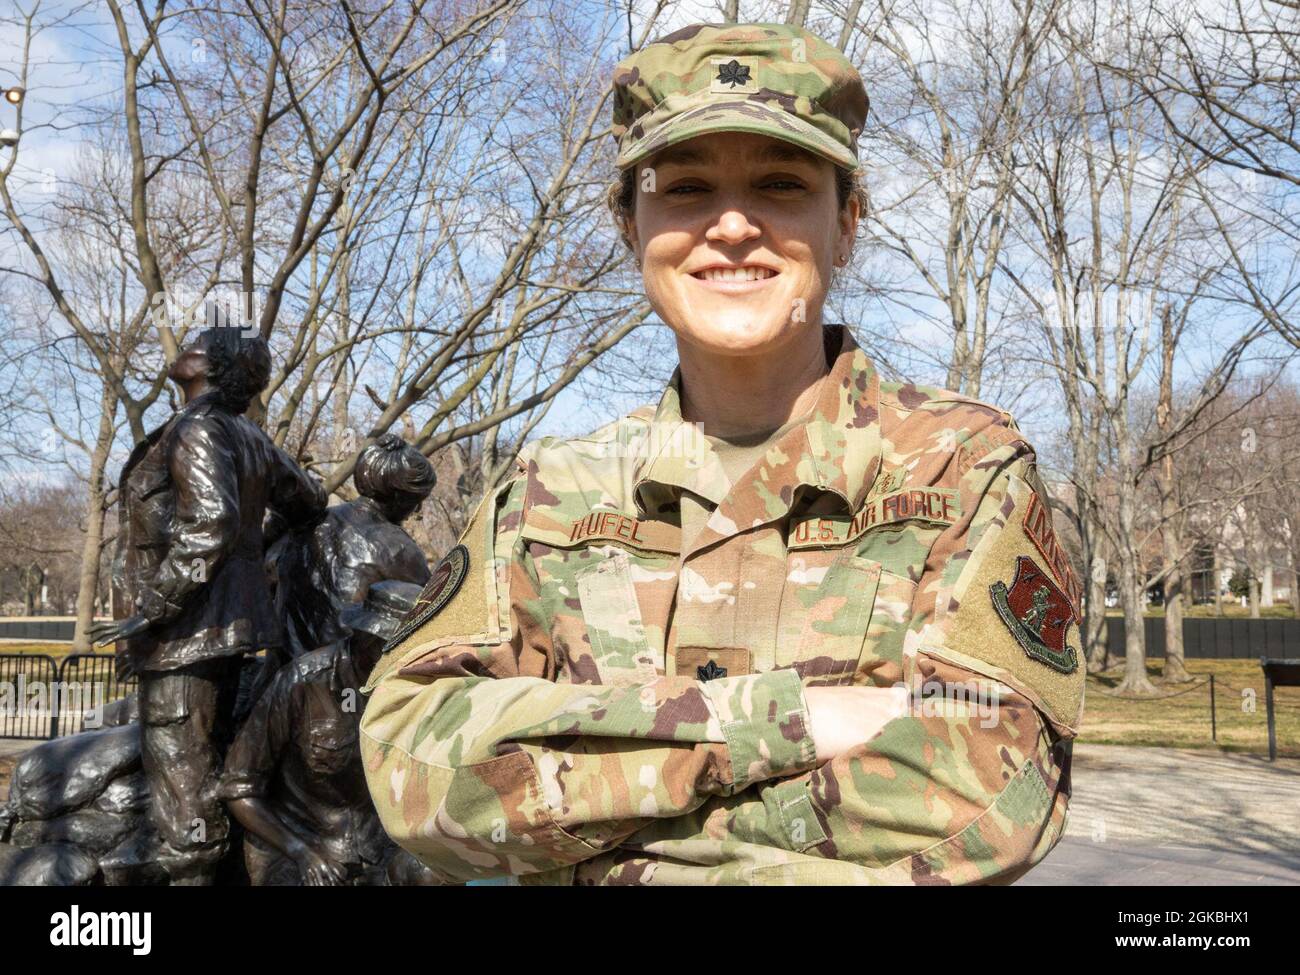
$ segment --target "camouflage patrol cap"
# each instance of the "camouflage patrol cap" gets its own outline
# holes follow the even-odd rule
[[[615,69],[613,134],[620,144],[616,165],[624,169],[668,146],[711,132],[753,132],[796,144],[852,172],[858,168],[857,141],[865,122],[868,101],[859,72],[838,49],[800,27],[776,24],[692,25],[659,39],[623,60]]]

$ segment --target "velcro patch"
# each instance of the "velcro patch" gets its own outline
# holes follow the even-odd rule
[[[388,652],[397,646],[445,607],[459,590],[468,574],[469,566],[469,553],[465,545],[459,543],[438,563],[412,609],[396,633],[385,645],[384,652]]]
[[[753,92],[757,90],[756,81],[753,76],[753,66],[751,58],[740,59],[733,57],[726,56],[712,58],[710,62],[714,73],[710,88],[710,93],[724,93]]]
[[[750,650],[745,648],[678,647],[675,652],[674,669],[676,674],[698,680],[743,676],[751,673]]]
[[[632,516],[609,510],[595,510],[571,523],[569,534],[570,543],[591,540],[623,541],[634,547],[653,549],[666,542],[670,544],[672,540],[656,536],[665,525],[657,522],[645,522]]]
[[[1016,630],[1026,628],[1042,637],[1046,628],[1050,642],[1043,641],[1046,647],[1080,647],[1079,631],[1072,609],[1044,566],[1038,564],[1035,549],[1024,528],[1024,514],[1034,491],[1024,480],[1012,474],[1007,488],[1015,506],[1001,525],[993,526],[981,536],[952,592],[951,604],[940,623],[943,630],[942,643],[953,651],[992,666],[999,678],[1030,698],[1064,734],[1077,734],[1081,717],[1086,669],[1078,664],[1068,670],[1068,655],[1057,659],[1064,667],[1053,666],[1044,656],[1028,653]],[[1015,625],[1008,623],[996,607],[993,596],[997,583],[1018,594],[1007,604]],[[1034,570],[1035,575],[1019,575],[1025,562]],[[1047,589],[1035,609],[1035,594],[1045,585]]]
[[[610,542],[634,549],[662,553],[677,554],[680,550],[680,531],[677,526],[664,522],[639,519],[633,515],[605,508],[592,509],[580,518],[565,517],[568,513],[541,507],[532,507],[525,514],[522,533],[524,538],[560,548],[581,546],[596,541]]]

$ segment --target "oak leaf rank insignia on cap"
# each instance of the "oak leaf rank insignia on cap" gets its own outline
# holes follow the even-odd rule
[[[741,65],[735,58],[721,66],[716,80],[720,83],[729,85],[733,88],[737,85],[745,85],[749,79],[749,67]]]
[[[687,27],[654,41],[617,64],[613,78],[613,134],[620,145],[616,165],[623,170],[662,149],[700,135],[717,132],[750,132],[793,143],[850,171],[858,170],[857,143],[866,120],[868,101],[859,72],[837,48],[802,28],[781,24],[703,24]]]

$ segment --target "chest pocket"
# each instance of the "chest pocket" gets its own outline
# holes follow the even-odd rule
[[[351,722],[338,720],[318,721],[312,720],[308,733],[306,761],[312,770],[325,775],[335,775],[345,771],[355,762],[359,764],[359,738],[357,730]]]
[[[856,555],[853,548],[792,550],[787,557],[787,574],[781,600],[775,666],[792,667],[812,684],[851,684],[869,646],[868,635],[882,573],[881,563]]]
[[[576,580],[581,609],[591,647],[591,652],[600,683],[615,684],[648,679],[663,669],[663,652],[652,648],[648,640],[633,579],[633,560],[625,550],[610,546],[605,549],[606,555],[580,571]]]

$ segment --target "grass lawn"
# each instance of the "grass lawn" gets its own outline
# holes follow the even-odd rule
[[[25,654],[47,655],[52,657],[56,660],[60,660],[72,653],[72,643],[22,643],[14,642],[12,643],[0,643],[0,655],[9,654]],[[110,647],[97,650],[101,654],[111,654],[114,650]]]
[[[1079,741],[1091,743],[1222,749],[1267,754],[1267,716],[1263,674],[1256,660],[1192,659],[1185,661],[1197,684],[1157,685],[1158,699],[1120,698],[1113,694],[1123,675],[1121,666],[1088,678],[1083,723]],[[1279,687],[1274,690],[1278,756],[1300,757],[1300,687]],[[1214,673],[1216,685],[1217,742],[1211,739],[1210,689],[1207,678]],[[1148,674],[1158,683],[1162,662],[1148,662]]]

